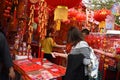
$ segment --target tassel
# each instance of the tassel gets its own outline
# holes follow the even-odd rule
[[[56,23],[56,30],[60,30],[61,25],[61,21],[59,20],[57,20]]]

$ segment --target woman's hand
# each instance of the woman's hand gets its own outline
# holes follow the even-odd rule
[[[15,73],[13,67],[10,67],[9,72],[9,76],[11,80],[14,80],[15,78]]]
[[[52,52],[51,54],[53,58],[56,58],[56,56],[59,56],[59,53],[55,52]]]
[[[52,54],[53,58],[56,58],[56,56],[61,56],[59,57],[67,58],[68,55],[63,53],[54,52],[50,53]]]

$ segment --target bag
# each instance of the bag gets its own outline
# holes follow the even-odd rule
[[[90,64],[88,66],[88,76],[91,78],[97,78],[98,77],[98,73],[99,63],[98,59],[95,54],[93,49],[90,47]]]

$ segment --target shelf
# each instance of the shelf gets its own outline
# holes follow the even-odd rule
[[[107,30],[106,34],[120,34],[120,31],[118,30]]]

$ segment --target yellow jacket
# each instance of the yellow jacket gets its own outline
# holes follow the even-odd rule
[[[44,53],[50,54],[52,52],[52,48],[56,46],[56,42],[50,37],[48,38],[46,38],[41,41],[42,50],[44,50]]]

